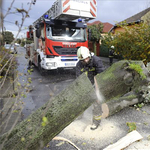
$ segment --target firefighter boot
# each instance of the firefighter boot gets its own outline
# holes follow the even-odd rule
[[[99,127],[101,120],[101,116],[95,116],[97,117],[93,117],[93,124],[90,129],[93,130],[97,129]]]
[[[95,125],[97,124],[93,124],[90,128],[92,130],[94,130],[98,128],[99,124]]]

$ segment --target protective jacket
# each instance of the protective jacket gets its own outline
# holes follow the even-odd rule
[[[109,51],[109,57],[114,57],[114,52],[111,48]]]
[[[94,84],[94,76],[103,71],[104,71],[103,63],[102,62],[100,58],[94,55],[95,56],[91,56],[91,58],[88,64],[84,64],[83,61],[80,60],[77,64],[76,67],[76,77],[78,77],[80,75],[84,72],[86,73],[88,77],[92,84]]]

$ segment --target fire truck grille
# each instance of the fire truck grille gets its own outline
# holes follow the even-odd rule
[[[55,46],[53,47],[55,51],[55,52],[59,54],[60,55],[76,55],[77,53],[77,49],[79,48],[64,48],[60,46]]]

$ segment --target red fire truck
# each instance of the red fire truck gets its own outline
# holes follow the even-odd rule
[[[86,22],[92,19],[96,18],[97,7],[96,0],[57,0],[52,6],[49,10],[33,23],[33,28],[30,27],[28,34],[29,38],[33,33],[34,43],[31,44],[26,46],[27,54],[27,56],[29,60],[29,62],[35,64],[39,69],[41,73],[46,70],[49,70],[61,68],[73,68],[75,67],[78,60],[77,55],[77,50],[80,46],[84,46],[88,47],[87,30],[87,26]]]

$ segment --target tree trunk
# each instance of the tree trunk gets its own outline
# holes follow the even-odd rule
[[[148,68],[146,68],[142,61],[120,61],[116,63],[115,63],[110,67],[106,70],[100,74],[96,76],[96,81],[98,84],[98,92],[99,90],[101,99],[99,100],[102,104],[102,107],[103,113],[102,117],[105,118],[108,116],[112,115],[117,112],[128,106],[136,104],[140,102],[150,102],[150,86],[148,86],[150,82],[150,74]],[[136,64],[141,67],[141,74],[145,76],[145,78],[141,78],[143,77],[136,71],[136,67],[135,65],[135,70],[130,68],[130,64]]]
[[[88,79],[85,74],[83,74],[64,90],[60,94],[53,98],[47,103],[42,107],[32,114],[26,119],[15,127],[10,133],[7,133],[0,137],[1,150],[8,150],[13,149],[18,150],[22,149],[33,150],[41,149],[51,140],[77,117],[93,103],[97,99],[101,101],[105,117],[113,114],[128,106],[144,100],[150,95],[147,93],[150,87],[146,85],[148,85],[150,81],[149,76],[149,71],[144,66],[142,62],[119,61],[110,67],[102,73],[96,76],[97,83],[95,87],[99,93],[96,92]],[[136,69],[130,69],[130,63],[136,63],[140,65],[146,78],[142,79]],[[146,92],[148,96],[143,96]]]
[[[8,135],[8,133],[2,136],[0,139],[1,148],[0,149],[4,150],[8,150],[12,149],[19,150],[23,149],[32,150],[36,150],[41,149],[54,137],[60,132],[68,125],[78,116],[86,109],[91,105],[96,98],[95,92],[93,87],[89,80],[88,79],[85,74],[83,74],[69,86],[58,95],[50,100],[50,101],[36,111],[32,114],[26,119],[15,127]]]
[[[142,85],[145,86],[143,85],[147,86],[150,81],[150,78],[149,71],[144,65],[142,61],[127,61],[123,60],[115,63],[110,67],[106,70],[100,74],[96,76],[96,80],[98,84],[99,88],[99,90],[103,96],[104,97],[103,102],[106,102],[110,100],[118,98],[122,96],[123,96],[129,92],[137,90],[141,90],[138,88]],[[141,75],[135,70],[130,68],[129,64],[136,64],[140,66],[142,71],[143,71],[143,75],[145,75],[145,79],[142,79]],[[136,70],[136,65],[135,68]]]

